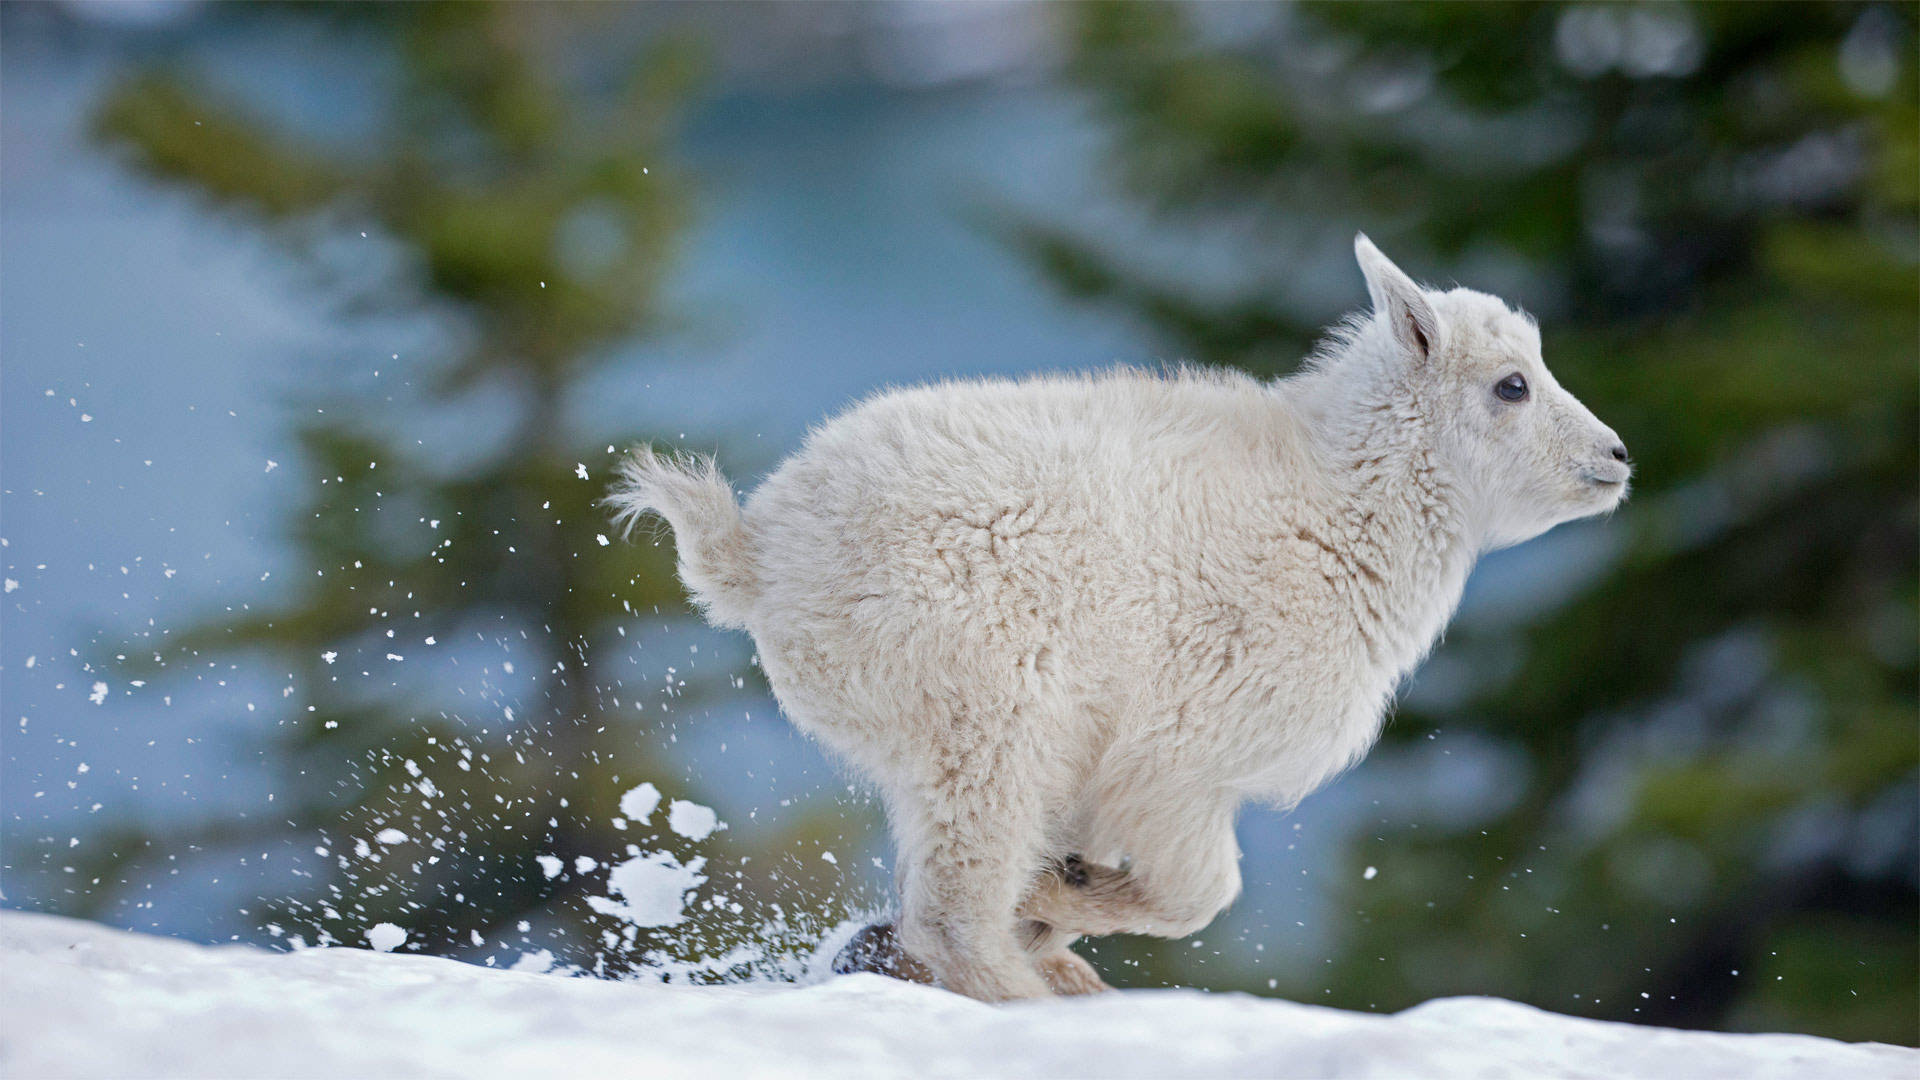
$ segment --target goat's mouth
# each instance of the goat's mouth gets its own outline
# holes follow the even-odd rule
[[[1609,511],[1623,503],[1627,496],[1628,480],[1609,477],[1594,476],[1586,478],[1586,489],[1585,504],[1590,512],[1595,513]]]
[[[1631,476],[1631,471],[1622,464],[1611,468],[1603,466],[1589,466],[1581,469],[1579,473],[1582,480],[1592,487],[1602,490],[1612,490],[1624,488]]]
[[[1587,505],[1596,509],[1610,508],[1620,503],[1626,496],[1630,474],[1623,469],[1618,472],[1602,469],[1587,468],[1580,471],[1580,479],[1586,493]]]

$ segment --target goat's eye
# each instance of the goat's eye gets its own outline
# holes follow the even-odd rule
[[[1496,395],[1504,401],[1512,403],[1520,402],[1526,399],[1529,393],[1526,381],[1520,374],[1516,373],[1508,376],[1497,384],[1495,388]]]

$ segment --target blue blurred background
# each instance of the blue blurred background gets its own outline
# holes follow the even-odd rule
[[[5,569],[0,877],[6,903],[203,940],[360,941],[376,921],[407,927],[410,947],[499,964],[539,948],[589,971],[745,951],[701,974],[779,969],[840,919],[885,907],[887,844],[875,805],[779,719],[743,638],[708,631],[684,604],[663,546],[613,544],[597,507],[614,449],[638,440],[711,451],[747,487],[819,419],[877,387],[939,377],[1191,360],[1283,374],[1323,326],[1364,299],[1347,241],[1363,227],[1420,278],[1497,290],[1541,315],[1551,364],[1636,449],[1642,482],[1627,509],[1485,560],[1447,642],[1409,689],[1382,748],[1295,813],[1244,816],[1246,897],[1195,941],[1092,941],[1089,956],[1119,984],[1187,983],[1387,1010],[1446,993],[1498,993],[1562,1011],[1689,1026],[1778,1028],[1916,1042],[1915,367],[1920,342],[1912,8],[1902,6],[729,4],[334,7],[155,4],[11,4],[0,10],[0,550]],[[636,942],[586,906],[629,843],[710,859],[696,918]],[[702,842],[616,820],[620,795],[642,782],[715,808],[729,828]]]

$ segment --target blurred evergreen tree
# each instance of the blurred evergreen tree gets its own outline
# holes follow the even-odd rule
[[[269,903],[260,921],[358,943],[366,926],[388,920],[409,929],[412,949],[451,953],[517,936],[512,926],[538,912],[552,950],[575,964],[626,967],[635,953],[631,931],[621,949],[580,900],[605,884],[575,859],[606,860],[634,842],[692,852],[664,828],[664,804],[648,827],[611,823],[621,791],[664,775],[642,727],[687,693],[686,676],[640,671],[625,630],[638,616],[681,604],[668,546],[607,543],[605,442],[578,447],[563,423],[563,401],[616,345],[663,331],[662,286],[689,217],[690,185],[669,151],[686,101],[700,78],[700,49],[675,37],[633,56],[611,54],[618,8],[417,4],[291,13],[348,20],[392,47],[398,63],[377,134],[346,151],[232,108],[179,69],[153,69],[113,89],[96,114],[97,134],[150,176],[190,187],[317,256],[347,220],[375,223],[404,264],[389,280],[341,284],[354,310],[425,314],[455,327],[448,356],[396,362],[383,383],[343,369],[344,384],[298,431],[314,483],[293,524],[306,579],[288,604],[152,634],[145,650],[161,678],[260,652],[287,664],[292,716],[261,749],[287,776],[280,819],[228,824],[188,836],[124,829],[90,873],[131,883],[187,850],[273,839],[322,846],[309,892]],[[468,417],[487,411],[462,397],[482,387],[508,393],[507,418],[470,424],[472,461],[431,461],[396,424],[437,409]],[[702,953],[751,933],[743,924],[691,930]],[[232,18],[289,17],[285,9],[246,9]],[[535,856],[557,856],[559,874],[542,874]],[[394,384],[418,388],[393,407]],[[96,910],[116,900],[111,891],[91,895]]]
[[[1913,1044],[1916,1032],[1916,453],[1919,334],[1914,9],[1907,5],[1355,4],[1280,6],[1101,3],[1065,8],[1072,78],[1112,126],[1118,185],[1154,228],[1208,239],[1205,286],[1105,231],[1008,212],[999,227],[1066,292],[1154,327],[1176,356],[1268,373],[1287,370],[1334,311],[1291,288],[1308,259],[1346,259],[1351,233],[1362,227],[1421,278],[1462,281],[1523,301],[1543,316],[1549,363],[1634,449],[1638,494],[1597,536],[1595,578],[1543,613],[1460,622],[1434,661],[1474,675],[1460,692],[1409,695],[1378,754],[1463,730],[1493,735],[1524,764],[1518,794],[1468,822],[1439,815],[1382,824],[1353,851],[1342,899],[1351,915],[1329,964],[1281,975],[1279,991],[1332,1005],[1395,1010],[1440,994],[1497,993],[1566,1012],[1688,1026],[1785,1029]],[[1135,981],[1223,982],[1220,966],[1190,949],[1119,940],[1097,946],[1141,965],[1108,968]],[[1271,972],[1241,969],[1243,988],[1262,991]]]

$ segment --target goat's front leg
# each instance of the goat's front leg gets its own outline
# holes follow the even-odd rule
[[[1065,947],[1061,947],[1035,961],[1036,968],[1055,992],[1064,995],[1081,995],[1105,992],[1112,989],[1087,960]]]
[[[1207,924],[1240,893],[1239,850],[1233,834],[1231,805],[1180,820],[1184,828],[1153,827],[1130,830],[1129,864],[1114,868],[1071,857],[1062,863],[1058,872],[1043,876],[1020,907],[1022,917],[1071,934],[1134,933],[1173,938],[1185,937]]]
[[[1069,946],[1080,936],[1036,920],[1029,919],[1022,921],[1020,936],[1022,944],[1036,969],[1055,993],[1069,995],[1090,994],[1112,989],[1087,960],[1072,951]],[[1044,873],[1059,874],[1065,867],[1060,863],[1051,863]]]

